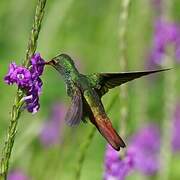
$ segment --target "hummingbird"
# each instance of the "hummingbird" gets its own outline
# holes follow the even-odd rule
[[[151,74],[167,70],[168,69],[164,69],[148,71],[112,73],[95,73],[88,75],[81,74],[77,69],[74,62],[70,56],[66,54],[60,54],[53,58],[47,63],[56,69],[60,74],[65,82],[67,95],[71,97],[71,102],[70,106],[67,111],[65,118],[66,123],[71,126],[79,125],[81,121],[86,122],[85,118],[89,118],[90,121],[113,148],[118,151],[122,148],[126,147],[125,143],[113,127],[111,122],[105,111],[104,107],[101,100],[102,96],[106,94],[109,90],[117,86],[119,86],[129,81]]]

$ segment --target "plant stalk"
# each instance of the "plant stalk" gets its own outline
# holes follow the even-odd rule
[[[121,7],[120,17],[119,30],[119,39],[120,57],[119,63],[120,65],[120,70],[122,71],[126,71],[128,68],[128,60],[126,52],[127,44],[127,30],[128,20],[129,14],[130,0],[122,0]],[[120,109],[120,116],[121,120],[120,123],[121,135],[124,139],[125,137],[126,131],[126,127],[128,116],[128,87],[125,83],[125,85],[121,86],[120,87],[119,99],[121,104]],[[119,152],[122,153],[123,153],[123,151]]]
[[[0,180],[6,180],[7,178],[8,171],[9,167],[9,163],[13,147],[17,130],[18,121],[21,113],[21,108],[23,104],[21,100],[23,96],[23,92],[18,88],[15,98],[11,113],[11,117],[10,124],[8,130],[7,135],[3,149],[0,163]],[[34,20],[31,33],[29,38],[28,47],[26,53],[26,57],[22,65],[28,68],[30,59],[35,52],[36,51],[37,43],[38,38],[44,13],[45,3],[46,5],[46,0],[38,0],[36,8]]]

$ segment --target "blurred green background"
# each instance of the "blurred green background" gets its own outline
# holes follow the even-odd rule
[[[40,52],[43,58],[47,60],[60,53],[68,53],[80,66],[81,71],[86,74],[96,72],[118,72],[122,69],[119,66],[120,53],[119,50],[119,18],[121,11],[121,0],[115,0],[111,1],[107,0],[52,0],[47,2],[45,15],[39,38],[37,52]],[[85,140],[86,135],[90,129],[91,124],[82,124],[78,127],[74,128],[64,127],[63,144],[62,142],[47,148],[42,145],[38,137],[43,124],[48,118],[54,103],[59,102],[68,105],[70,100],[66,95],[64,83],[57,73],[52,69],[47,67],[42,78],[44,84],[42,94],[40,98],[41,106],[40,111],[34,115],[24,112],[19,120],[18,131],[10,163],[10,170],[17,169],[21,169],[33,179],[54,180],[58,179],[69,180],[73,179],[73,175],[79,147]],[[1,97],[0,104],[0,150],[2,149],[10,119],[10,114],[11,108],[16,91],[16,87],[6,85],[3,81],[9,63],[14,61],[20,64],[25,57],[25,53],[28,39],[31,28],[36,4],[37,0],[9,0],[11,1],[0,0],[0,60],[0,93]],[[165,100],[163,96],[164,79],[163,74],[159,74],[155,79],[145,78],[129,83],[128,99],[129,111],[126,133],[127,137],[131,134],[140,126],[147,121],[152,122],[156,122],[161,125],[163,118],[163,108]],[[127,44],[128,70],[140,70],[147,69],[148,54],[152,46],[153,25],[156,14],[151,0],[133,0],[130,5],[127,36]],[[83,166],[81,180],[98,180],[102,179],[105,148],[106,142],[97,132],[89,149]],[[171,164],[169,164],[171,179],[180,179],[180,158],[177,154],[173,155]],[[120,123],[120,102],[117,100],[108,115],[118,130]],[[180,0],[172,0],[172,19],[180,22]],[[113,96],[119,92],[119,88],[115,88],[102,99],[106,108]],[[176,96],[178,100],[180,72],[177,64],[175,69],[177,78],[176,87]],[[148,178],[136,173],[128,177],[128,179],[144,179]]]

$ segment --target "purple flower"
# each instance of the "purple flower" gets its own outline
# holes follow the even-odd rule
[[[7,75],[6,75],[4,79],[7,84],[11,85],[15,83],[19,86],[21,87],[25,87],[29,86],[29,84],[31,80],[31,74],[29,70],[21,66],[17,66],[15,63],[11,63],[9,66],[9,70]]]
[[[155,23],[154,37],[153,42],[153,46],[150,55],[149,61],[149,65],[160,65],[163,63],[163,59],[166,54],[166,51],[169,46],[172,46],[174,49],[177,60],[179,60],[180,56],[180,26],[177,24],[163,20],[164,19],[158,19]]]
[[[133,154],[134,160],[134,168],[147,175],[152,175],[156,173],[158,171],[159,167],[159,161],[158,156],[159,158],[160,144],[160,133],[158,129],[155,125],[148,125],[148,126],[141,129],[133,136],[130,145],[129,143],[128,152],[132,154]]]
[[[176,106],[174,119],[173,124],[173,129],[172,133],[173,131],[172,143],[172,147],[175,152],[176,152],[180,151],[180,132],[179,134],[180,128],[180,104],[179,102]]]
[[[160,141],[160,133],[158,129],[155,125],[149,125],[145,127],[144,127],[137,132],[131,139],[130,144],[129,144],[125,155],[123,159],[121,158],[120,157],[118,152],[114,150],[109,146],[108,145],[105,157],[105,171],[104,178],[105,180],[109,180],[113,179],[122,180],[133,170],[137,170],[141,172],[146,175],[153,175],[158,171],[159,167],[159,163]]]
[[[10,180],[29,180],[28,176],[22,171],[20,170],[15,170],[11,172],[10,172],[7,179]]]
[[[126,155],[122,158],[124,159],[120,158],[120,157],[119,153],[112,148],[111,146],[107,145],[107,148],[105,156],[105,167],[104,180],[110,180],[114,179],[121,180],[125,179],[126,176],[130,173],[133,168],[134,164],[133,159],[133,155],[130,153],[126,153]]]
[[[40,106],[39,101],[39,97],[36,91],[32,92],[31,91],[29,96],[27,96],[27,97],[25,101],[26,101],[26,107],[28,111],[34,114],[35,113],[39,110]]]
[[[48,121],[45,122],[40,133],[40,135],[39,137],[41,142],[45,147],[49,147],[56,144],[59,144],[62,138],[63,130],[63,123],[65,115],[66,108],[65,107],[63,104],[55,103],[52,110],[52,113]]]
[[[4,80],[6,83],[10,85],[14,83],[16,81],[10,77],[12,76],[12,75],[16,68],[17,67],[15,63],[11,63],[9,66],[9,70],[7,74],[4,78]]]
[[[34,114],[35,113],[39,110],[40,106],[39,101],[39,96],[41,92],[42,86],[43,84],[40,78],[35,78],[37,79],[34,79],[32,86],[29,87],[27,94],[26,105],[28,106],[26,106],[28,111]]]
[[[38,53],[34,54],[34,55],[31,59],[32,68],[31,69],[33,73],[33,75],[37,75],[34,77],[38,76],[41,76],[43,72],[45,63],[44,62],[44,61],[41,57],[39,53]]]
[[[39,96],[41,92],[42,86],[42,82],[40,78],[41,74],[42,75],[44,68],[45,62],[41,57],[39,53],[33,55],[30,62],[30,68],[28,69],[24,67],[20,66],[18,66],[14,63],[11,63],[9,67],[9,70],[7,74],[4,79],[6,83],[10,85],[14,84],[14,83],[18,85],[19,88],[25,92],[26,96],[24,99],[25,99],[26,105],[27,110],[32,113],[36,113],[38,110],[40,106],[39,101]]]

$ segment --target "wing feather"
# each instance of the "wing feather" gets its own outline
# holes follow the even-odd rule
[[[72,97],[71,104],[66,114],[65,119],[66,123],[70,126],[79,125],[80,122],[82,118],[82,97],[81,92],[77,87],[74,91],[74,94],[73,92]]]
[[[95,90],[96,90],[100,97],[104,95],[108,90],[125,83],[141,77],[144,76],[159,72],[168,70],[170,69],[161,69],[161,70],[143,71],[132,72],[114,73],[106,73],[94,74],[90,76],[93,82],[96,82],[95,86]]]

